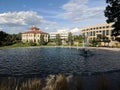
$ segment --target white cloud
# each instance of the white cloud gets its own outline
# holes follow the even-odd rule
[[[49,27],[46,27],[43,29],[48,30],[49,30]]]
[[[57,32],[60,33],[67,33],[69,29],[65,28],[63,29],[58,29]]]
[[[80,33],[81,32],[79,28],[74,28],[69,31],[72,33]]]
[[[89,6],[88,1],[90,0],[70,0],[70,1],[62,6],[62,9],[66,11],[61,15],[64,16],[65,19],[69,19],[74,21],[77,22],[88,19],[98,19],[96,18],[101,19],[99,18],[104,17],[104,11],[103,13],[104,9],[104,6],[93,7]],[[93,1],[92,3],[94,3]]]
[[[17,26],[21,26],[22,24],[22,26],[29,25],[33,25],[48,24],[55,24],[55,22],[51,22],[46,20],[44,20],[44,18],[36,13],[37,12],[31,11],[21,11],[19,12],[12,12],[4,13],[0,14],[0,25],[4,25],[13,27]]]
[[[4,30],[2,29],[4,28],[0,28],[0,31]]]
[[[57,29],[57,32],[55,33],[69,33],[70,32],[74,34],[81,34],[81,32],[80,28],[75,27],[75,28],[70,29],[66,28],[61,29]]]

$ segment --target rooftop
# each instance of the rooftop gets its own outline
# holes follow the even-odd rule
[[[34,26],[32,27],[31,27],[29,31],[21,33],[24,34],[48,34],[48,33],[40,31],[40,29]]]

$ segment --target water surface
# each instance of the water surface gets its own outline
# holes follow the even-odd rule
[[[120,56],[119,52],[115,51],[99,50],[91,50],[91,53],[95,54],[89,57],[85,58],[81,55],[81,49],[77,50],[79,49],[61,48],[16,48],[14,49],[8,49],[0,50],[0,74],[10,74],[14,75],[21,74],[34,74],[45,75],[62,73],[67,74],[80,74],[84,72],[104,72],[114,70],[119,70],[120,68],[120,60],[118,57]],[[111,58],[111,55],[114,55],[114,58]]]

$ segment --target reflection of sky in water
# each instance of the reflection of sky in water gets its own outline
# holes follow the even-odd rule
[[[16,49],[12,49],[0,50],[0,74],[40,74],[44,75],[51,74],[63,73],[68,74],[79,74],[82,72],[90,71],[93,72],[100,72],[112,70],[120,69],[120,60],[117,58],[120,56],[119,52],[112,51],[92,50],[92,54],[93,52],[95,55],[91,57],[89,57],[85,60],[83,56],[80,56],[80,50],[75,49],[63,48],[18,48]],[[110,58],[113,57],[114,55],[114,58]]]

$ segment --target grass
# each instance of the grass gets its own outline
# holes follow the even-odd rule
[[[5,46],[1,46],[0,49],[15,48],[22,47],[31,47],[30,43],[14,43],[16,44]],[[46,46],[44,47],[54,46],[55,47],[57,45],[49,44],[49,43],[46,45],[44,45],[41,47]],[[79,44],[78,47],[83,47],[82,46],[82,44]],[[72,45],[74,46],[70,46],[73,47],[77,47],[76,45]],[[68,45],[64,45],[62,46],[68,47]],[[37,45],[33,46],[32,47],[38,46],[39,46],[41,45]],[[63,45],[59,46],[59,47],[63,47],[61,46]]]
[[[41,80],[37,79],[32,79],[34,80],[29,80],[25,82],[23,82],[20,88],[20,90],[42,90],[42,85]],[[18,87],[15,89],[19,90]]]
[[[27,47],[31,46],[27,43],[17,43],[12,45],[6,46],[4,46],[0,47],[0,49],[12,48],[23,47]]]

